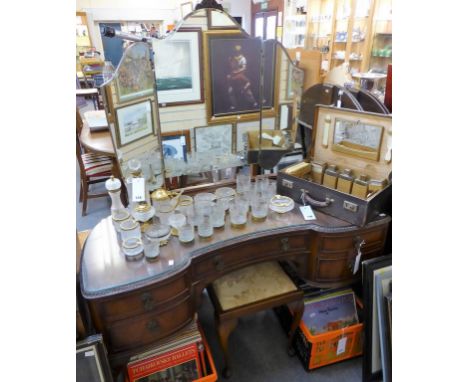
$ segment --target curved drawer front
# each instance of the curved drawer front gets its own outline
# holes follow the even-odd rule
[[[178,298],[185,293],[189,293],[190,289],[190,281],[188,277],[188,271],[164,283],[160,283],[155,287],[142,289],[135,293],[126,294],[103,302],[99,304],[100,314],[104,322],[111,322],[145,313],[151,312],[172,300]]]
[[[278,259],[283,255],[297,253],[308,253],[310,247],[308,235],[304,233],[296,234],[281,235],[274,237],[268,238],[268,240],[258,239],[232,246],[226,249],[222,249],[217,253],[211,256],[193,260],[194,273],[199,281],[205,276],[219,274],[243,263],[253,263],[257,261]]]
[[[106,335],[107,333],[107,342],[112,352],[116,352],[123,351],[147,345],[174,332],[192,320],[194,315],[193,305],[189,296],[180,302],[169,306],[164,311],[160,311],[153,313],[145,314],[129,319],[118,321],[113,324],[107,326]]]
[[[358,251],[359,246],[362,254],[359,262],[381,255],[384,247],[387,230],[387,226],[376,229],[363,230],[356,233],[345,235],[323,235],[318,239],[315,250],[313,248],[314,260],[310,263],[312,267],[310,281],[318,283],[348,283],[359,277],[360,272],[353,274],[354,267]]]

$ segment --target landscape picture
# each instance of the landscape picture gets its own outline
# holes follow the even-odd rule
[[[124,56],[117,70],[116,78],[117,92],[119,102],[125,102],[134,99],[140,98],[152,94],[154,86],[154,75],[151,66],[149,47],[144,43],[138,43],[131,46],[125,51]]]
[[[146,100],[146,101],[116,109],[117,113],[117,134],[119,147],[133,142],[149,135],[153,133],[152,113],[150,100]]]

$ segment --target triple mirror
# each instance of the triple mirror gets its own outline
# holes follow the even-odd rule
[[[256,163],[264,169],[272,169],[277,165],[283,155],[293,150],[296,137],[296,118],[302,92],[303,72],[294,65],[283,46],[276,40],[263,40],[249,36],[227,13],[213,9],[201,9],[188,14],[166,38],[129,44],[111,81],[105,83],[105,102],[114,142],[123,175],[128,174],[128,161],[137,157],[143,164],[143,170],[158,187],[164,183],[163,179],[232,170],[236,167]]]

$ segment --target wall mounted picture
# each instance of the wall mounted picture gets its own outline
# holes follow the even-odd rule
[[[191,2],[185,2],[180,5],[181,9],[181,13],[183,19],[184,18],[193,11],[193,3]]]
[[[224,125],[218,125],[199,127],[195,127],[195,150],[198,152],[209,152],[219,154],[226,154],[232,152],[232,146],[233,124],[226,124]]]
[[[122,60],[116,71],[116,92],[118,103],[122,103],[147,96],[153,94],[154,88],[154,74],[151,68],[150,51],[146,43],[135,43],[125,50]]]
[[[204,102],[201,55],[201,29],[195,29],[181,28],[170,37],[164,40],[153,40],[153,49],[155,53],[155,69],[158,100],[159,104],[165,106],[191,104]]]
[[[116,108],[116,137],[118,149],[119,148],[136,141],[154,133],[154,128],[152,114],[152,107],[150,99],[129,105]]]
[[[239,119],[244,120],[258,119],[261,104],[265,110],[273,110],[275,105],[275,88],[276,44],[272,41],[263,42],[259,39],[245,37],[238,31],[225,31],[221,32],[205,32],[205,43],[207,66],[207,115],[208,123],[225,122],[234,122]],[[262,46],[265,52],[264,71],[264,86],[263,99],[260,101],[260,86],[261,58]]]
[[[294,65],[289,62],[288,69],[288,76],[286,90],[286,94],[285,98],[288,100],[292,100],[294,97],[298,97],[302,94],[304,81],[304,71],[298,68]]]
[[[208,12],[208,29],[238,29],[241,27],[234,18],[232,18],[227,14],[211,8]]]
[[[259,121],[254,121],[250,122],[236,123],[236,143],[235,152],[241,152],[247,149],[247,144],[248,140],[247,133],[255,131],[259,132]],[[274,130],[275,126],[275,118],[264,118],[262,121],[262,129]]]
[[[187,153],[190,152],[190,130],[185,130],[183,131],[179,131],[164,133],[162,133],[162,140],[163,152],[164,158],[170,158],[182,160],[187,161]]]

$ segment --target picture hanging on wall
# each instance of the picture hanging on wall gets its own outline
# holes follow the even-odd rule
[[[118,148],[129,144],[155,133],[152,115],[152,108],[151,101],[148,99],[144,101],[116,108],[116,124],[115,128],[116,134],[116,139]]]
[[[135,43],[127,48],[124,53],[122,60],[116,71],[116,93],[118,103],[122,103],[151,95],[154,90],[154,75],[151,68],[150,51],[146,43]]]
[[[208,13],[208,29],[240,29],[241,27],[234,18],[230,17],[227,13],[224,13],[218,10],[210,9]],[[229,13],[228,9],[224,11]]]
[[[218,125],[199,127],[195,127],[195,151],[200,152],[208,152],[218,154],[228,154],[232,153],[232,146],[233,124],[225,124],[223,125]]]
[[[161,106],[168,106],[192,104],[204,102],[202,69],[201,46],[201,29],[193,28],[181,28],[171,36],[163,40],[153,40],[153,49],[155,53],[155,67],[158,101]]]
[[[162,133],[162,140],[163,152],[164,158],[170,158],[182,160],[187,161],[187,153],[190,152],[190,130],[184,130],[182,131],[176,131],[172,132]]]
[[[240,31],[205,32],[205,49],[207,85],[207,117],[208,123],[232,122],[258,119],[261,103],[264,109],[263,116],[269,116],[274,114],[275,106],[275,71],[277,58],[275,41],[262,42],[260,39],[244,37]],[[260,100],[260,88],[261,58],[262,46],[265,54],[264,68],[264,85],[263,100]]]

